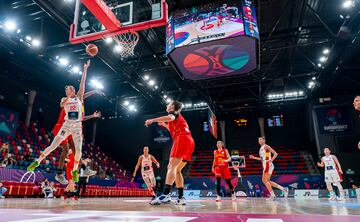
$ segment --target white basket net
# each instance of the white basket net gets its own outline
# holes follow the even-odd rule
[[[134,50],[139,40],[139,34],[136,32],[126,32],[115,36],[113,36],[114,41],[118,44],[119,47],[116,47],[115,50],[118,53],[123,57],[125,58],[132,57],[135,55],[134,52]]]

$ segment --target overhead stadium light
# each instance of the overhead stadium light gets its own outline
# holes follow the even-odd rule
[[[171,103],[172,101],[172,99],[171,98],[167,98],[166,101],[167,103]]]
[[[114,48],[114,52],[116,53],[120,53],[123,49],[124,48],[120,45],[116,45]]]
[[[9,20],[5,22],[5,28],[10,31],[14,31],[17,27],[16,22],[12,20]]]
[[[327,48],[323,50],[323,54],[327,55],[328,53],[329,55],[330,50]]]
[[[108,44],[112,43],[113,41],[114,40],[110,37],[106,37],[108,38],[105,38],[105,42]]]
[[[148,83],[149,86],[153,86],[157,83],[153,80],[150,80]]]
[[[37,39],[33,39],[31,43],[33,47],[34,46],[35,47],[39,47],[41,44],[40,40]]]
[[[354,6],[355,5],[353,0],[345,0],[342,6],[344,7],[342,8],[349,8]]]
[[[145,75],[144,78],[144,80],[149,80],[151,78],[147,75]]]
[[[60,65],[65,66],[67,66],[69,64],[69,60],[66,58],[59,58],[59,61]]]
[[[304,96],[304,91],[287,91],[287,92],[275,94],[268,94],[267,98],[273,100],[274,98],[274,100],[278,99],[282,99],[287,98],[285,99],[291,98],[295,98],[301,96],[301,97]]]
[[[80,71],[80,70],[79,66],[73,66],[71,70],[73,73],[79,73]]]
[[[92,79],[91,82],[90,82],[93,87],[97,89],[104,89],[104,87],[101,82],[96,79]]]
[[[25,38],[27,41],[31,41],[32,39],[32,37],[27,35]]]
[[[125,100],[123,104],[125,105],[123,106],[129,106],[130,104],[131,103],[127,100]]]
[[[135,109],[135,105],[129,105],[128,107],[129,111],[135,111],[136,107]]]
[[[325,56],[321,56],[323,57],[320,57],[319,61],[321,62],[325,62],[326,61],[326,57]]]

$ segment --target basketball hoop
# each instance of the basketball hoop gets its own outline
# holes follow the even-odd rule
[[[117,53],[119,53],[122,57],[129,58],[127,57],[132,57],[136,54],[134,54],[134,50],[139,40],[139,34],[136,32],[126,32],[118,35],[116,35],[112,37],[114,40],[121,48],[119,48],[115,49]]]

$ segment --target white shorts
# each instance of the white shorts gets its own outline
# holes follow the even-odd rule
[[[56,136],[59,136],[67,138],[70,135],[72,135],[72,137],[81,137],[82,139],[82,124],[83,123],[79,122],[72,123],[65,121],[62,126],[61,128]]]
[[[264,161],[263,164],[263,171],[264,175],[266,173],[270,175],[272,175],[274,169],[274,165],[271,161],[271,163]]]
[[[156,184],[154,172],[151,168],[151,170],[143,171],[143,170],[141,171],[142,177],[144,181],[148,188],[156,187],[155,186]]]
[[[341,180],[339,174],[336,170],[326,170],[325,173],[325,182],[328,183],[341,182]]]
[[[71,123],[65,121],[63,125],[60,129],[58,133],[55,137],[53,143],[55,140],[55,144],[53,144],[57,147],[63,141],[71,135],[74,142],[75,148],[77,150],[81,152],[82,148],[83,138],[83,131],[81,122]]]

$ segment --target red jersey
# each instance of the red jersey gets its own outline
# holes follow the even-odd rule
[[[69,161],[66,165],[66,179],[70,181],[71,179],[72,181],[72,175],[71,173],[73,169],[75,161],[75,157],[73,153],[69,154]]]
[[[228,166],[228,162],[225,162],[223,161],[228,159],[228,158],[227,154],[226,149],[218,150],[218,149],[214,151],[214,154],[215,166],[221,166],[219,167]]]
[[[58,120],[56,124],[62,125],[64,123],[66,114],[64,109],[62,107],[59,115]]]
[[[68,168],[72,170],[74,166],[75,161],[75,157],[73,153],[72,153],[70,154],[69,155],[69,161],[66,165],[66,168]]]
[[[175,116],[175,120],[168,123],[170,133],[173,139],[177,136],[180,135],[187,134],[191,134],[191,132],[188,125],[186,121],[181,114],[168,113]]]

